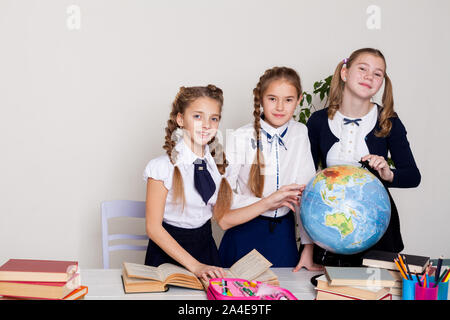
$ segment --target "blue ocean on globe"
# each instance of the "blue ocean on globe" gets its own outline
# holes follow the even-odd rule
[[[376,244],[384,234],[389,224],[391,213],[391,207],[388,194],[380,180],[367,170],[363,168],[349,165],[342,165],[329,167],[317,173],[311,181],[307,184],[302,196],[300,211],[301,221],[307,233],[316,244],[329,251],[340,254],[354,254],[365,250]]]

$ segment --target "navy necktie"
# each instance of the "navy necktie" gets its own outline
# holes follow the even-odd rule
[[[199,193],[206,205],[211,196],[215,193],[216,188],[215,183],[211,175],[207,169],[207,166],[205,161],[201,159],[196,159],[194,162],[194,184],[196,189]]]
[[[359,125],[358,121],[362,121],[363,120],[359,118],[357,119],[352,120],[347,118],[344,118],[343,121],[344,121],[344,125],[350,124],[351,123],[355,123],[358,127]]]

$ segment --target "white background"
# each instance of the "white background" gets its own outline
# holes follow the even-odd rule
[[[388,73],[393,81],[395,108],[406,127],[413,152],[422,176],[421,186],[414,189],[391,189],[399,211],[406,253],[450,257],[449,156],[449,103],[448,99],[450,63],[450,2],[445,0],[374,1],[356,0],[288,1],[234,0],[222,1],[178,0],[166,1],[58,0],[34,1],[0,0],[0,264],[11,258],[59,259],[78,260],[82,268],[101,267],[101,240],[100,203],[105,200],[121,199],[144,200],[146,185],[142,178],[143,169],[149,160],[163,153],[164,130],[173,99],[180,86],[215,84],[224,90],[225,100],[221,130],[233,129],[252,121],[252,90],[265,70],[276,65],[292,67],[299,72],[305,90],[312,91],[313,83],[331,74],[339,61],[356,49],[369,46],[380,49],[386,56]],[[381,9],[380,29],[369,29],[366,24],[370,16],[366,11],[371,4]],[[80,8],[80,28],[71,30],[72,15],[66,11],[71,4]]]

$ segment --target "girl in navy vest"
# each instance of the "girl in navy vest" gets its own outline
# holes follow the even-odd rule
[[[399,253],[404,247],[400,231],[400,226],[398,212],[388,189],[392,187],[401,188],[410,188],[419,186],[421,176],[416,164],[406,136],[406,129],[394,109],[394,105],[391,81],[386,72],[386,61],[383,55],[378,49],[364,48],[355,51],[350,56],[339,63],[332,78],[328,103],[328,107],[313,113],[307,123],[312,155],[317,169],[320,163],[322,168],[334,165],[347,164],[361,166],[360,161],[368,163],[368,169],[378,177],[388,192],[391,203],[391,219],[387,231],[379,241],[371,249],[388,251]],[[314,261],[321,264],[344,266],[356,266],[361,265],[364,252],[352,255],[343,255],[333,254],[317,246],[314,251]],[[372,98],[380,89],[384,81],[384,89],[382,100],[382,106],[372,102]],[[390,167],[387,161],[389,153],[394,163],[395,169]]]
[[[221,277],[225,275],[221,267],[216,245],[212,236],[211,226],[212,206],[222,203],[222,207],[228,207],[231,200],[231,189],[224,176],[226,165],[225,156],[215,137],[219,124],[223,102],[222,90],[212,85],[204,87],[181,87],[173,103],[169,119],[167,123],[164,148],[167,153],[150,161],[144,170],[144,178],[147,183],[146,210],[146,228],[149,240],[145,261],[145,265],[156,266],[168,262],[180,265],[207,281],[207,277]]]
[[[219,248],[220,257],[224,267],[228,267],[250,251],[256,249],[272,263],[274,267],[295,267],[294,271],[298,271],[302,266],[310,270],[317,270],[321,267],[313,263],[312,256],[313,244],[300,225],[300,240],[307,247],[300,258],[297,245],[295,225],[296,215],[298,223],[298,199],[306,184],[315,174],[315,168],[311,154],[306,125],[293,120],[293,114],[301,99],[302,91],[300,78],[294,69],[283,67],[274,67],[263,74],[253,92],[254,96],[253,122],[240,128],[227,138],[227,151],[233,171],[228,178],[232,187],[236,192],[232,195],[240,201],[233,201],[233,206],[219,221],[219,225],[226,230]],[[283,194],[289,195],[284,203],[280,202],[276,205],[267,205],[267,201]]]

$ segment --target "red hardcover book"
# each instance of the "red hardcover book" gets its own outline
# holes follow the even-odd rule
[[[78,261],[72,261],[42,260],[22,259],[10,259],[0,267],[0,281],[26,281],[49,282],[67,282],[78,270]]]

